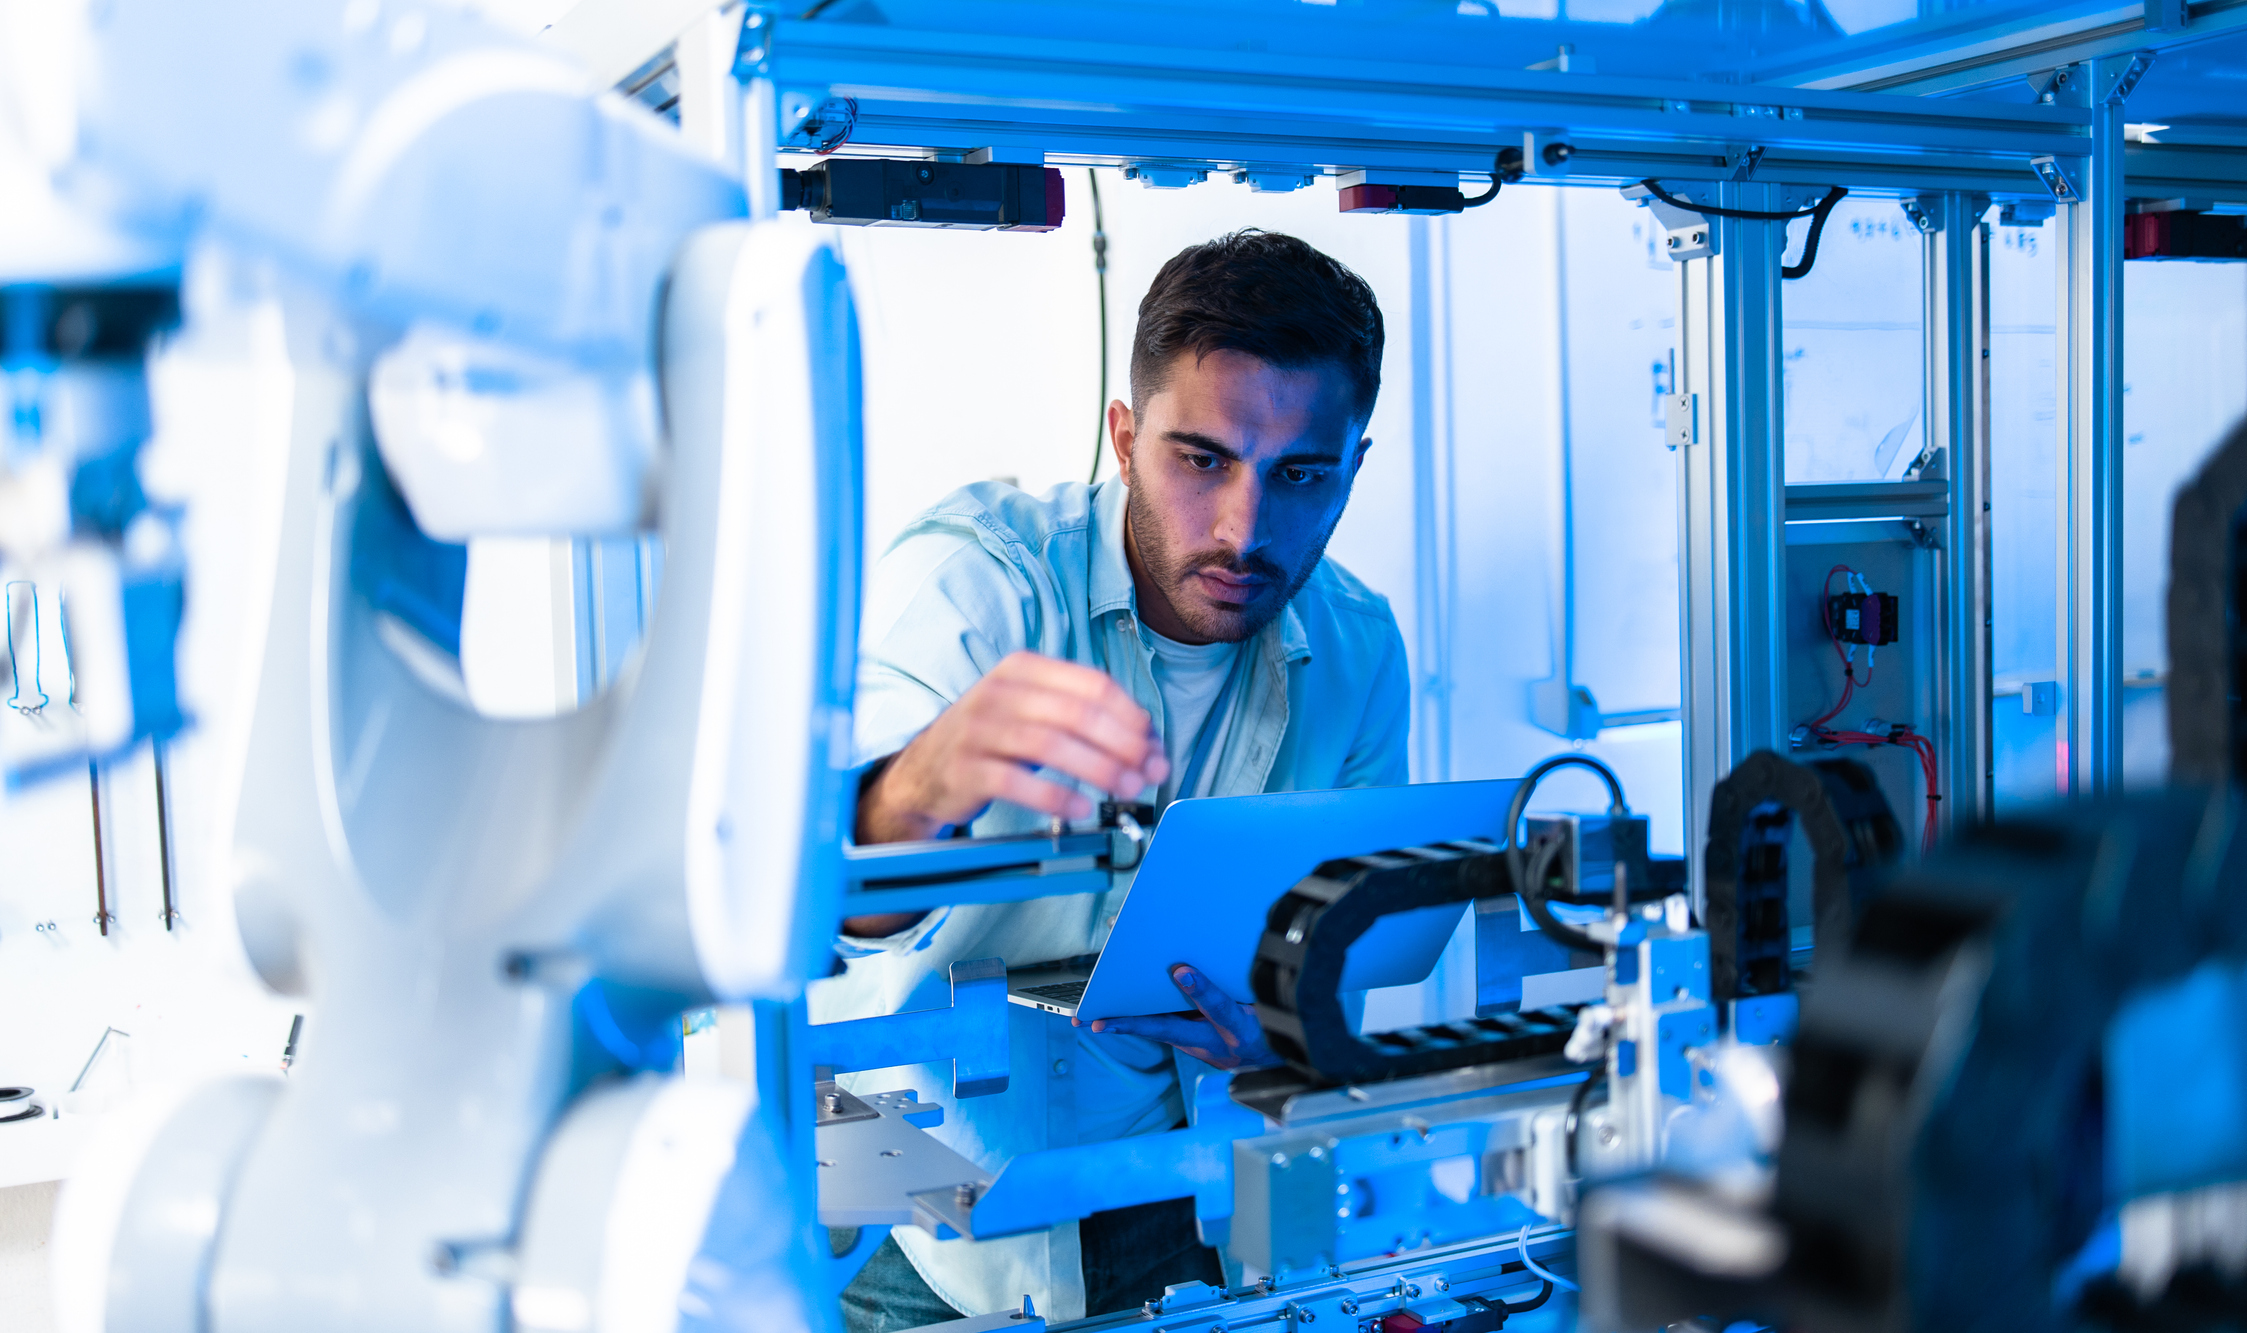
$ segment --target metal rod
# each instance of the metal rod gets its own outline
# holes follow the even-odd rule
[[[293,1015],[291,1025],[279,1066],[285,1074],[293,1065],[304,1020],[303,1014]]]
[[[107,937],[113,917],[109,909],[106,878],[104,823],[100,790],[100,775],[98,765],[90,760],[88,766],[92,815],[94,864],[97,890],[97,914],[95,921],[102,936]]]
[[[161,923],[166,931],[172,931],[179,919],[175,898],[171,838],[171,824],[168,795],[168,757],[166,748],[162,740],[155,740],[152,746],[162,897]]]
[[[105,1048],[109,1038],[113,1035],[130,1038],[131,1034],[107,1025],[104,1031],[80,1072],[67,1091],[72,1094],[78,1092]]]

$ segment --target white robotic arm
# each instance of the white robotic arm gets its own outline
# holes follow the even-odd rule
[[[180,267],[211,247],[258,257],[277,275],[293,377],[285,476],[240,492],[282,496],[265,632],[242,645],[255,707],[209,716],[241,731],[242,779],[229,866],[245,943],[269,983],[315,997],[297,1066],[286,1085],[228,1081],[136,1118],[67,1192],[58,1243],[73,1329],[494,1328],[664,1328],[679,1318],[677,1282],[702,1246],[702,1225],[735,1158],[778,1171],[787,1242],[762,1255],[705,1254],[699,1268],[769,1293],[813,1289],[809,1184],[789,1177],[786,1109],[677,1086],[629,1095],[606,1075],[668,1066],[682,1006],[793,993],[816,963],[834,914],[856,625],[859,418],[855,328],[841,263],[800,230],[739,223],[740,185],[626,107],[589,95],[569,67],[444,5],[126,4],[0,7],[15,60],[53,77],[10,79],[11,171],[35,166],[48,213],[98,221],[115,245],[66,253],[50,228],[0,226],[0,276],[22,293],[176,292]],[[664,539],[664,583],[640,658],[598,699],[567,715],[525,723],[478,717],[457,686],[463,539],[501,534],[582,535],[647,527]],[[24,565],[75,553],[134,576],[133,513],[112,532],[90,526],[71,492],[91,460],[121,454],[128,477],[146,428],[108,432],[51,413],[28,438],[22,411],[0,483],[0,552]],[[46,753],[0,751],[10,771],[83,758],[162,730],[139,689],[146,652],[72,644],[81,678],[127,694],[133,710]],[[652,1268],[645,1233],[578,1207],[525,1224],[557,1178],[669,1225]],[[16,403],[75,383],[50,326],[9,369]],[[250,596],[174,563],[189,599]],[[128,404],[148,339],[114,358]],[[767,1321],[817,1324],[827,1314],[766,1304]]]

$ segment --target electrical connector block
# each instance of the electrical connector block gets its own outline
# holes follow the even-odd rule
[[[1898,600],[1893,594],[1852,591],[1828,596],[1828,617],[1834,639],[1839,643],[1882,646],[1897,640]]]
[[[837,158],[801,171],[783,169],[780,208],[807,211],[815,222],[862,226],[905,226],[976,230],[1051,231],[1061,227],[1066,209],[1060,170],[1043,166]]]
[[[2181,210],[2130,214],[2124,220],[2124,258],[2128,260],[2247,260],[2247,218]]]
[[[1340,212],[1346,213],[1393,213],[1431,215],[1460,213],[1467,207],[1464,193],[1453,185],[1369,184],[1346,185],[1338,190]]]

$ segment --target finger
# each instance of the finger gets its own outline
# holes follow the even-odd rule
[[[1260,1041],[1261,1028],[1253,1016],[1200,973],[1188,965],[1176,965],[1171,970],[1171,977],[1175,984],[1219,1032],[1229,1046],[1237,1048]]]
[[[1004,757],[1035,766],[1054,769],[1120,797],[1136,796],[1148,783],[1140,770],[1066,732],[1037,723],[1023,722],[1007,726],[988,738],[989,750]]]
[[[1021,650],[1003,659],[991,674],[1005,679],[1036,683],[1054,691],[1087,700],[1131,703],[1129,694],[1106,672],[1084,665]]]
[[[1010,760],[994,759],[978,762],[971,770],[971,785],[985,800],[1002,799],[1042,813],[1076,819],[1088,818],[1094,811],[1093,802],[1081,793],[1038,777]]]
[[[1120,763],[1135,767],[1141,765],[1150,751],[1161,752],[1149,714],[1118,688],[1111,697],[1089,699],[1029,682],[1009,682],[991,692],[983,705],[1000,717],[1043,725],[1068,734],[1113,756]]]
[[[1206,1021],[1196,1016],[1172,1015],[1145,1015],[1138,1016],[1095,1019],[1091,1025],[1093,1032],[1142,1037],[1171,1045],[1216,1045],[1213,1029]]]
[[[1140,766],[1149,786],[1160,786],[1169,775],[1172,767],[1161,737],[1154,730],[1150,722],[1147,737],[1148,751]]]

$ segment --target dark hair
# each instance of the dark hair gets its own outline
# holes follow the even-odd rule
[[[1175,357],[1190,352],[1198,359],[1220,350],[1238,351],[1290,370],[1332,363],[1348,376],[1361,420],[1371,415],[1379,387],[1385,326],[1371,286],[1352,270],[1296,237],[1247,228],[1185,250],[1164,264],[1140,305],[1130,364],[1134,411],[1163,386]]]

